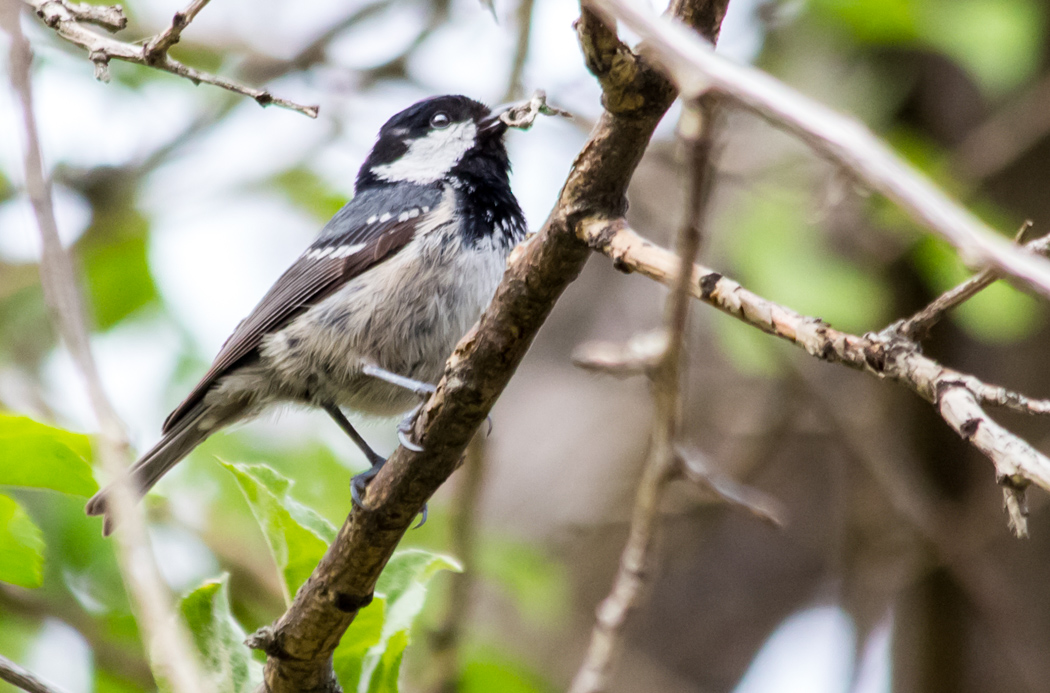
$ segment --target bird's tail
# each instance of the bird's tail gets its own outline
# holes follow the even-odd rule
[[[240,418],[241,408],[220,412],[215,411],[215,407],[207,406],[201,402],[179,419],[177,423],[168,430],[157,444],[140,458],[128,471],[130,485],[137,498],[141,498],[176,464],[188,455],[196,446],[213,433]],[[85,509],[88,516],[105,515],[103,534],[108,537],[114,527],[114,520],[107,503],[111,485],[97,492],[88,502]]]

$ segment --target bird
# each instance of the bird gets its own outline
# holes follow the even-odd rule
[[[375,144],[359,169],[350,201],[325,225],[316,240],[291,264],[225,342],[207,373],[162,424],[162,438],[127,470],[131,487],[140,499],[174,466],[212,434],[280,404],[305,405],[324,410],[354,442],[372,466],[351,479],[353,501],[360,506],[369,481],[385,461],[353,427],[343,410],[388,417],[408,412],[397,428],[400,442],[414,451],[422,449],[410,438],[412,420],[441,377],[449,353],[487,307],[504,272],[510,251],[526,236],[526,219],[509,183],[510,163],[504,139],[508,126],[501,117],[510,107],[493,109],[465,95],[441,95],[422,100],[389,118],[379,131]],[[112,486],[100,490],[86,505],[87,515],[105,515],[103,533],[109,535],[114,526],[107,500]]]

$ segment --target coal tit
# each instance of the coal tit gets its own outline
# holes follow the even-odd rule
[[[508,125],[486,106],[465,96],[449,95],[423,100],[387,120],[356,178],[354,198],[327,223],[317,240],[292,264],[226,341],[208,372],[163,424],[163,438],[129,470],[133,487],[142,496],[171,468],[214,432],[252,417],[276,402],[322,407],[356,443],[373,466],[353,479],[352,490],[358,504],[367,482],[383,462],[348,421],[340,408],[385,417],[411,411],[398,429],[402,443],[415,448],[407,436],[415,410],[441,377],[447,356],[488,305],[503,274],[510,250],[525,237],[526,221],[509,185],[509,161],[503,138]],[[86,504],[88,515],[106,514],[105,533],[113,529],[103,489]]]

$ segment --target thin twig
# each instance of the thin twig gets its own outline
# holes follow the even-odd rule
[[[177,693],[197,693],[205,690],[188,635],[171,608],[171,599],[154,560],[142,514],[122,474],[128,445],[123,425],[106,394],[91,351],[86,323],[83,297],[78,286],[72,260],[60,241],[52,203],[51,183],[44,173],[34,110],[30,69],[32,57],[30,45],[22,34],[19,19],[20,3],[15,0],[3,0],[0,4],[0,21],[11,37],[10,60],[11,83],[21,102],[26,140],[25,165],[25,184],[38,224],[43,250],[40,271],[45,298],[57,328],[83,378],[101,432],[98,441],[98,454],[104,468],[116,480],[111,497],[111,506],[120,528],[117,534],[117,554],[122,573],[146,639],[147,650],[156,655],[158,666]]]
[[[785,511],[781,503],[769,495],[714,472],[694,453],[687,453],[681,449],[677,450],[679,467],[684,477],[725,504],[746,511],[758,519],[776,528],[783,528],[785,524]]]
[[[27,670],[0,654],[0,679],[9,683],[29,693],[66,693],[64,689],[45,682]]]
[[[121,5],[108,6],[88,4],[71,0],[45,0],[42,5],[54,4],[62,7],[77,21],[93,24],[113,32],[126,28],[128,21]]]
[[[658,17],[647,4],[632,0],[589,0],[592,5],[622,21],[645,40],[642,51],[667,69],[685,97],[693,97],[714,89],[775,125],[796,135],[815,150],[846,169],[875,190],[886,196],[924,225],[956,247],[967,264],[991,266],[1031,284],[1042,294],[1050,296],[1050,261],[1016,247],[933,185],[929,180],[886,147],[866,126],[796,92],[767,74],[750,67],[737,64],[714,52],[710,43],[676,22]]]
[[[160,61],[166,54],[168,50],[180,40],[182,31],[193,21],[196,16],[210,0],[193,0],[185,10],[175,14],[171,25],[163,31],[148,40],[143,49],[143,54],[149,64],[154,64]]]
[[[806,316],[754,294],[720,273],[699,265],[693,265],[690,285],[693,296],[746,323],[795,344],[811,355],[830,362],[836,362],[900,383],[933,404],[949,426],[992,460],[999,483],[1022,489],[1030,482],[1050,492],[1050,459],[1026,442],[992,420],[981,406],[981,402],[999,404],[1030,413],[1043,413],[1050,403],[1029,400],[1021,395],[984,383],[975,377],[944,366],[922,354],[913,342],[893,336],[891,332],[858,336],[834,329],[818,318]],[[580,223],[581,236],[596,250],[610,257],[618,268],[639,273],[666,284],[673,284],[678,274],[677,260],[674,254],[639,237],[621,220],[608,221],[595,219]]]
[[[524,70],[529,52],[533,13],[535,0],[519,0],[516,13],[516,19],[517,37],[510,75],[508,79],[508,85],[502,100],[504,102],[509,102],[522,97],[524,93],[524,86],[523,82]]]
[[[108,63],[114,59],[155,68],[188,79],[196,84],[203,83],[209,84],[250,97],[262,106],[274,105],[302,113],[312,118],[317,116],[319,106],[306,106],[275,96],[268,91],[247,86],[220,76],[194,69],[170,57],[165,50],[151,49],[152,38],[141,46],[117,40],[98,33],[84,26],[67,4],[53,0],[25,0],[35,11],[38,16],[62,38],[87,50],[89,59],[95,64],[95,77],[103,82],[109,80]],[[204,3],[199,0],[194,5]]]
[[[946,313],[968,300],[998,280],[1002,278],[1002,273],[994,269],[987,269],[944,293],[915,315],[899,323],[896,329],[901,336],[920,341],[926,338],[930,329],[938,323]],[[1026,243],[1025,247],[1028,251],[1046,256],[1050,249],[1050,235]],[[1020,244],[1023,238],[1032,226],[1032,221],[1025,221],[1015,239]]]
[[[468,447],[465,455],[451,519],[450,550],[462,562],[462,573],[450,575],[450,587],[444,620],[431,634],[432,656],[430,665],[435,674],[436,682],[432,690],[436,693],[455,693],[459,690],[462,667],[460,651],[464,626],[469,617],[477,574],[476,542],[477,536],[477,516],[486,469],[486,443],[484,434],[478,431]]]
[[[676,444],[681,412],[681,373],[687,319],[690,302],[689,269],[693,266],[700,247],[703,215],[711,188],[713,137],[716,106],[712,98],[706,97],[700,102],[684,109],[679,128],[681,138],[690,144],[691,184],[686,221],[678,237],[678,278],[665,308],[666,345],[659,359],[650,370],[654,403],[653,424],[649,452],[637,491],[628,538],[611,591],[599,606],[587,653],[569,689],[570,693],[599,693],[607,689],[614,662],[621,649],[627,617],[639,604],[655,552],[655,533],[658,522],[660,501],[668,484],[681,470]]]
[[[625,343],[611,342],[587,342],[576,348],[572,355],[573,364],[586,370],[601,372],[621,377],[639,374],[648,374],[657,366],[667,348],[668,335],[664,329],[636,334]]]

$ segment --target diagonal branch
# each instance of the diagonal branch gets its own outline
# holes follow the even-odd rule
[[[166,50],[178,40],[181,32],[207,1],[195,0],[187,10],[176,15],[171,27],[139,46],[103,35],[83,25],[87,22],[100,23],[95,17],[100,13],[89,15],[82,5],[61,0],[24,0],[46,24],[65,40],[86,50],[89,58],[95,65],[95,77],[102,81],[109,81],[108,64],[114,59],[155,68],[191,80],[194,84],[205,83],[250,97],[262,106],[274,105],[302,113],[312,118],[317,116],[319,106],[305,106],[272,94],[267,90],[250,87],[220,76],[194,69],[170,57]],[[107,21],[118,23],[107,27],[121,26],[126,22],[118,6],[108,8],[114,17],[120,17],[120,21],[110,17]]]
[[[988,265],[1031,284],[1045,296],[1050,296],[1050,261],[1016,247],[934,186],[927,178],[900,159],[861,123],[801,95],[762,71],[735,63],[715,53],[710,44],[685,27],[657,16],[647,5],[635,0],[591,0],[594,6],[619,19],[646,40],[644,53],[668,70],[684,96],[693,97],[713,89],[776,126],[793,133],[818,152],[848,170],[866,184],[890,199],[924,225],[956,247],[968,264]]]
[[[64,689],[59,688],[52,684],[46,683],[31,672],[21,667],[12,661],[0,655],[0,680],[5,681],[29,693],[65,693]]]
[[[423,453],[398,448],[370,484],[364,508],[354,508],[311,578],[300,590],[288,611],[271,627],[256,634],[251,642],[268,653],[264,687],[271,693],[337,690],[331,667],[332,652],[359,610],[370,602],[377,578],[395,547],[428,498],[457,467],[465,447],[501,393],[565,287],[577,277],[590,253],[577,234],[577,223],[590,216],[615,217],[625,212],[625,190],[656,126],[675,96],[674,88],[642,59],[621,53],[617,66],[628,69],[607,69],[601,59],[617,51],[617,41],[609,40],[607,28],[600,43],[592,40],[602,25],[585,13],[577,27],[588,62],[606,91],[614,89],[624,98],[610,103],[577,158],[553,211],[541,231],[512,254],[503,280],[482,320],[460,342],[446,366],[445,375],[415,423],[416,439],[423,443]],[[724,13],[725,0],[697,0],[675,3],[682,15],[702,26],[704,21]]]

